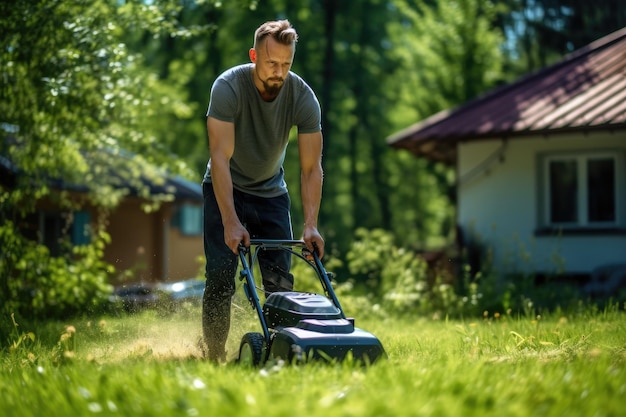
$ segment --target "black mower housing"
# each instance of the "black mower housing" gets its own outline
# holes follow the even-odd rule
[[[255,251],[240,247],[240,257],[242,264],[241,278],[244,282],[244,291],[260,319],[263,335],[257,334],[253,339],[264,339],[263,353],[259,353],[257,343],[248,344],[249,336],[243,339],[240,351],[240,359],[246,343],[246,349],[254,351],[252,356],[257,365],[268,359],[281,359],[289,362],[315,359],[340,361],[349,357],[367,364],[374,363],[377,359],[387,356],[381,343],[374,335],[356,327],[353,319],[346,317],[333,289],[328,274],[316,254],[298,254],[292,247],[299,247],[306,251],[304,241],[251,240],[251,246],[256,246]],[[252,266],[260,250],[286,250],[310,264],[316,272],[326,295],[300,292],[277,292],[269,294],[263,305],[261,305],[254,282]],[[244,254],[248,253],[248,260]]]
[[[290,362],[294,360],[327,359],[343,360],[349,354],[355,359],[371,363],[384,354],[384,350],[379,340],[371,334],[354,326],[354,320],[344,318],[341,310],[334,305],[328,298],[320,294],[291,292],[278,292],[270,295],[264,303],[263,312],[268,326],[275,329],[273,333],[269,358],[280,358]]]
[[[263,311],[268,327],[283,327],[296,326],[301,320],[308,319],[338,319],[342,318],[342,312],[327,298],[321,295],[312,293],[290,292],[277,292],[269,295],[264,304]]]

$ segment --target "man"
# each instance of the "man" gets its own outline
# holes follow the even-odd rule
[[[206,261],[206,286],[203,301],[202,321],[206,356],[213,361],[225,361],[226,355],[225,346],[229,331],[231,299],[235,291],[235,277],[239,244],[249,246],[251,238],[293,239],[290,212],[290,201],[284,178],[283,164],[291,126],[298,127],[298,145],[301,170],[301,194],[304,218],[303,240],[309,250],[316,250],[321,258],[324,252],[324,241],[317,228],[323,176],[321,164],[322,143],[320,106],[311,88],[297,75],[291,71],[298,34],[287,20],[265,22],[255,32],[254,44],[248,53],[251,63],[233,67],[219,76],[213,85],[207,116],[210,157],[203,182],[204,202],[204,238]],[[284,251],[269,251],[258,256],[265,292],[288,291],[293,290],[293,277],[290,273],[290,256]]]

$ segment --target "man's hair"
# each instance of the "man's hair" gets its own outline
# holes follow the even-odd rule
[[[254,43],[253,47],[256,49],[259,44],[267,37],[270,36],[279,43],[285,45],[292,45],[294,46],[298,39],[298,34],[289,21],[285,19],[286,20],[270,21],[266,22],[259,27],[255,32],[254,39]]]

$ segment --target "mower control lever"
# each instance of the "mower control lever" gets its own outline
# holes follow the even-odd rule
[[[239,243],[238,248],[239,252],[246,254],[248,249],[243,243]]]

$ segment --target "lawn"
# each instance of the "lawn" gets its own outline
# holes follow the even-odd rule
[[[435,320],[431,318],[382,318],[372,314],[357,314],[357,326],[373,333],[384,343],[389,359],[367,368],[348,363],[293,366],[270,364],[261,369],[245,368],[234,363],[214,365],[201,359],[197,343],[200,336],[199,308],[190,307],[176,313],[162,314],[152,311],[136,315],[78,320],[40,325],[33,329],[18,327],[8,338],[1,354],[0,387],[0,416],[6,416],[244,416],[561,416],[626,416],[626,314],[616,307],[600,311],[588,308],[568,313],[553,313],[544,317],[486,313],[480,318],[465,320]],[[240,336],[257,328],[248,307],[235,306],[229,351],[234,358]]]

